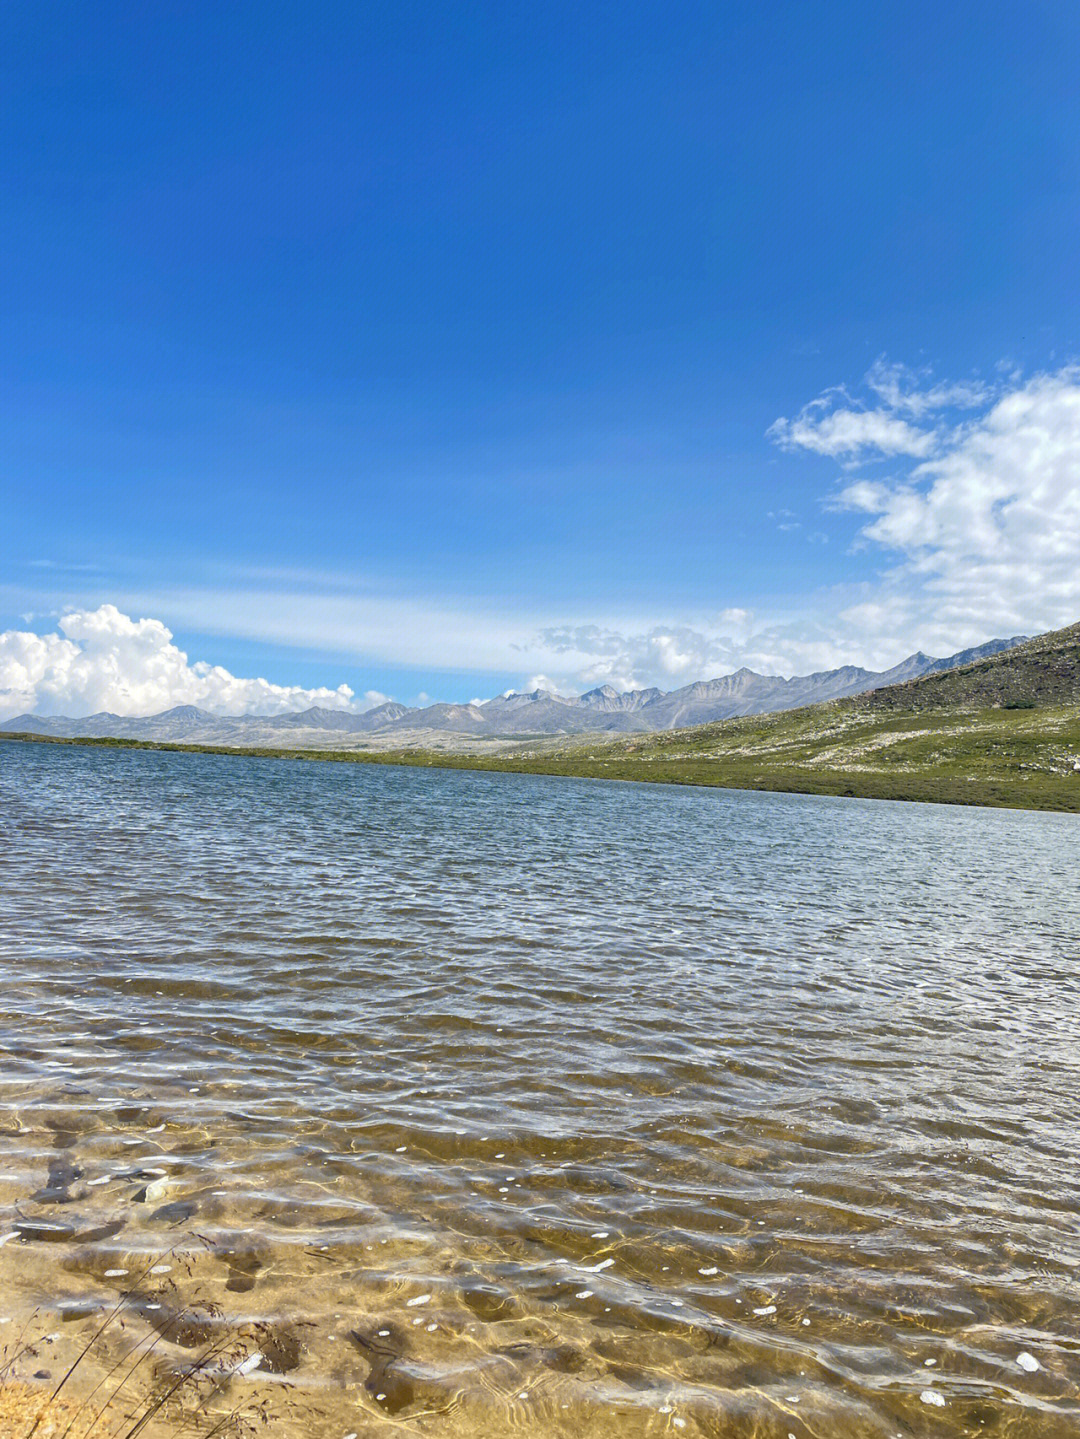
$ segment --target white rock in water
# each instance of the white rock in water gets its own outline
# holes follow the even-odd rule
[[[769,1305],[761,1307],[755,1308],[753,1310],[753,1314],[762,1316],[775,1313],[777,1309],[777,1305]]]
[[[429,1293],[412,1298],[406,1301],[406,1307],[414,1307],[428,1303],[433,1296]]]
[[[923,1403],[929,1405],[939,1407],[945,1407],[945,1399],[941,1394],[931,1389],[924,1389],[921,1393],[920,1398]]]
[[[262,1361],[262,1353],[257,1351],[236,1365],[232,1372],[235,1375],[246,1375],[252,1372],[258,1368]]]
[[[1020,1368],[1029,1373],[1033,1373],[1039,1371],[1042,1367],[1039,1361],[1032,1355],[1024,1350],[1017,1357],[1016,1362]]]

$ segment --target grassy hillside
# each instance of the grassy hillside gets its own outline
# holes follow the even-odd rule
[[[1080,704],[1080,623],[1037,637],[1003,653],[954,669],[881,689],[859,698],[870,711],[935,710],[944,708],[1033,707]]]
[[[0,739],[177,751],[272,756],[352,763],[383,763],[504,772],[518,772],[893,799],[1019,807],[1080,812],[1080,624],[971,665],[863,695],[792,711],[727,720],[690,729],[631,735],[610,742],[580,737],[483,756],[412,750],[384,752],[215,747],[105,739],[83,741],[0,734]]]

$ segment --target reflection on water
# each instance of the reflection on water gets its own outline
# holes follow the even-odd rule
[[[84,1339],[94,1315],[126,1294],[131,1332],[157,1330],[159,1366],[230,1323],[263,1324],[260,1368],[235,1382],[276,1405],[276,1434],[773,1436],[1074,1435],[1080,1431],[1080,1161],[1076,1141],[1080,1085],[1080,831],[1071,817],[401,769],[11,745],[0,750],[0,1317],[17,1325],[35,1305],[56,1316],[57,1350]],[[194,1297],[211,1308],[177,1320]]]

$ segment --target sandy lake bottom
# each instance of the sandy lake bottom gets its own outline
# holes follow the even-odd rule
[[[372,767],[9,744],[0,759],[0,1366],[45,1393],[90,1344],[64,1394],[93,1406],[124,1385],[93,1435],[116,1439],[177,1384],[145,1432],[207,1434],[233,1412],[253,1430],[292,1436],[715,1436],[731,1439],[907,1439],[917,1436],[1065,1439],[1080,1432],[1080,826],[1068,816]]]

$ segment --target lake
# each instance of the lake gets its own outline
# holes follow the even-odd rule
[[[1075,1436],[1080,1430],[1080,830],[1072,816],[390,767],[5,743],[0,755],[0,1318],[19,1327],[35,1311],[51,1338],[44,1368],[57,1376],[106,1310],[123,1299],[130,1334],[157,1334],[156,1365],[189,1361],[195,1344],[162,1319],[205,1305],[200,1338],[236,1325],[259,1326],[260,1367],[229,1381],[232,1400],[258,1399],[281,1435],[664,1435],[830,1439],[931,1435]]]

